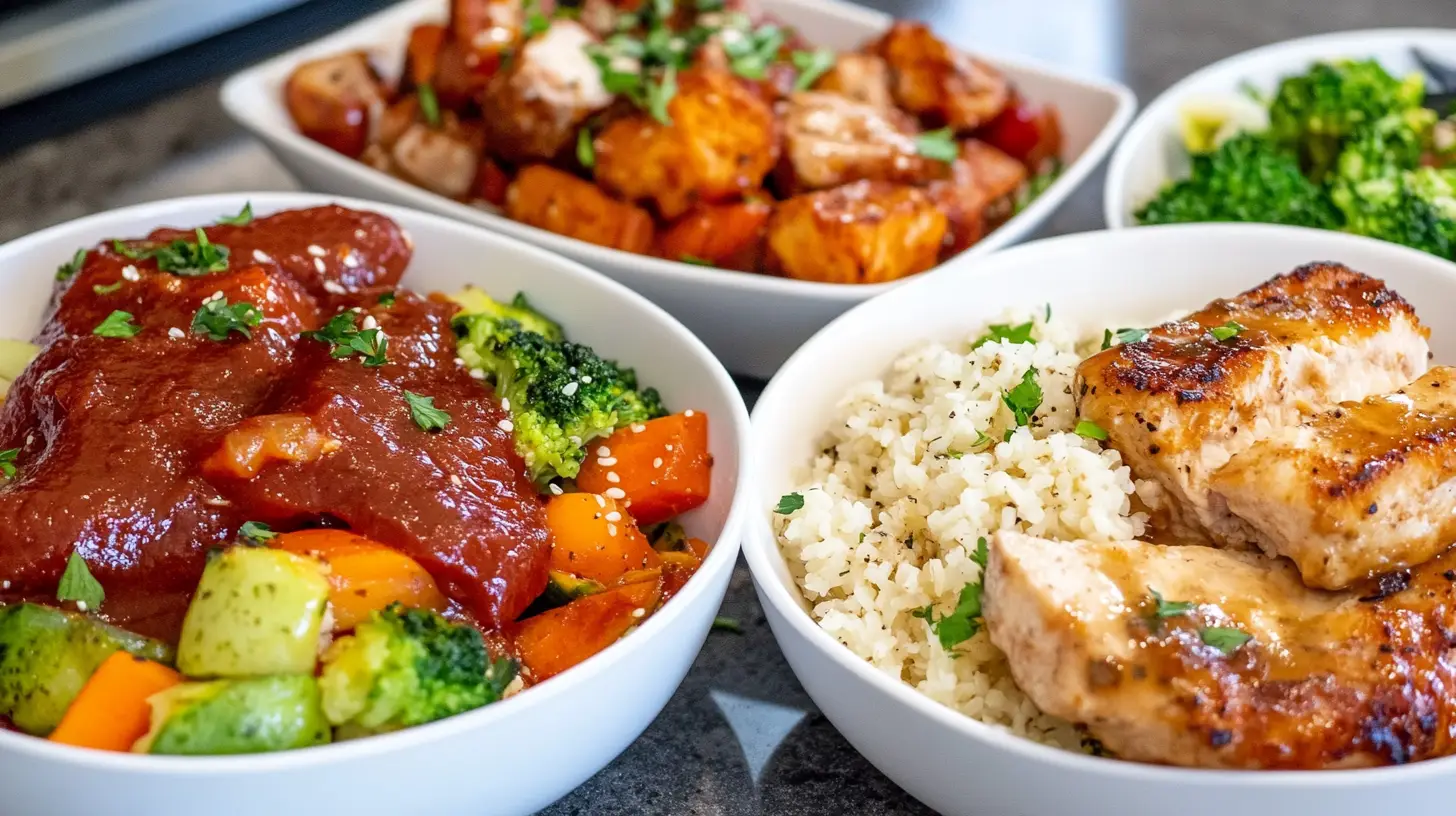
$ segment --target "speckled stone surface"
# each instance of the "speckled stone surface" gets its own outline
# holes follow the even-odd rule
[[[814,708],[776,648],[741,564],[722,612],[743,622],[744,634],[713,633],[688,678],[655,723],[616,762],[546,812],[552,816],[593,816],[615,814],[842,816],[846,814],[924,814],[929,812],[868,764]],[[1211,61],[1269,42],[1325,31],[1376,26],[1456,26],[1456,2],[1449,0],[920,0],[864,0],[869,5],[935,22],[959,44],[1030,53],[1044,60],[1128,81],[1144,104],[1182,76]],[[208,84],[68,136],[0,158],[0,240],[119,203],[184,193],[247,188],[286,189],[292,184],[285,174],[228,124],[215,100],[216,84]],[[1101,179],[1097,176],[1042,229],[1046,235],[1100,228]],[[743,383],[750,400],[757,393],[754,383]]]

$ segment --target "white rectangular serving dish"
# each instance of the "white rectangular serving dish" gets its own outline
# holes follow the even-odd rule
[[[234,75],[222,89],[222,102],[229,115],[260,139],[307,188],[323,192],[374,199],[439,213],[510,235],[575,259],[633,288],[666,309],[700,337],[732,372],[766,378],[815,331],[850,307],[899,284],[847,285],[794,280],[761,274],[712,269],[604,248],[519,223],[494,212],[436,195],[335,152],[299,134],[283,105],[282,87],[295,66],[304,61],[351,50],[363,50],[374,56],[381,69],[396,69],[409,31],[418,23],[446,18],[445,0],[408,0],[329,36]],[[1066,169],[1061,178],[1030,206],[965,253],[927,273],[964,267],[980,257],[1019,241],[1046,219],[1099,165],[1133,115],[1137,102],[1129,89],[1118,83],[1070,76],[1054,68],[1018,60],[988,57],[1032,102],[1055,105],[1062,117]],[[763,0],[762,7],[818,44],[837,49],[853,48],[885,31],[892,19],[886,15],[836,0]]]

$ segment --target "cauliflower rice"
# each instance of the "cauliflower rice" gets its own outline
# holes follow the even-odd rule
[[[983,330],[956,344],[929,343],[902,354],[884,380],[866,382],[853,389],[841,403],[818,456],[799,482],[803,508],[776,518],[780,543],[796,580],[820,626],[869,663],[937,701],[981,721],[1043,743],[1077,750],[1082,734],[1069,723],[1041,713],[1013,682],[1003,655],[991,643],[984,629],[947,653],[927,620],[913,613],[933,604],[937,618],[953,610],[963,587],[980,579],[980,568],[972,558],[978,539],[1006,529],[1057,539],[1115,540],[1140,536],[1147,518],[1133,512],[1134,481],[1119,454],[1077,434],[1072,379],[1082,356],[1068,327],[1036,316],[1032,343],[991,342],[972,349]],[[1033,366],[1044,397],[1030,424],[1001,441],[1016,421],[1001,396],[1018,385]],[[1025,322],[1030,316],[1012,315],[1007,323]]]

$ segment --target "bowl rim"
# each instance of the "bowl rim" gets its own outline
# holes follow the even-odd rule
[[[747,476],[751,471],[750,420],[742,397],[725,368],[697,337],[661,308],[629,288],[578,263],[531,244],[466,222],[402,206],[327,194],[288,192],[244,192],[170,198],[101,212],[51,226],[0,245],[0,264],[77,232],[103,230],[110,224],[124,220],[185,218],[187,213],[230,213],[250,202],[258,214],[329,204],[376,212],[397,220],[409,231],[411,222],[427,222],[431,228],[456,233],[486,249],[504,249],[518,254],[569,285],[595,287],[622,297],[639,310],[639,318],[664,325],[703,365],[730,407],[731,417],[724,417],[737,439],[738,470],[731,482],[734,492],[722,529],[702,566],[678,594],[642,624],[632,638],[622,639],[565,673],[526,692],[455,717],[368,738],[280,752],[233,756],[169,757],[105,751],[57,744],[39,737],[0,729],[0,757],[11,753],[87,769],[146,774],[235,775],[318,768],[364,758],[414,749],[466,732],[489,728],[529,707],[549,706],[559,696],[588,693],[584,688],[597,676],[633,659],[633,655],[681,624],[688,608],[705,603],[711,578],[734,571],[751,492]]]
[[[1194,70],[1157,95],[1134,119],[1115,148],[1109,160],[1103,196],[1103,212],[1107,230],[1116,230],[1142,226],[1133,222],[1128,200],[1127,177],[1139,146],[1160,123],[1167,111],[1188,97],[1190,88],[1211,76],[1247,63],[1254,63],[1294,51],[1324,52],[1323,57],[1312,55],[1310,61],[1352,56],[1358,58],[1360,50],[1372,45],[1431,38],[1456,41],[1456,29],[1432,27],[1385,27],[1351,29],[1283,40],[1233,54]]]
[[[798,587],[783,584],[778,573],[788,567],[772,524],[771,497],[762,494],[775,462],[764,430],[781,413],[794,410],[797,381],[823,357],[835,353],[828,343],[843,324],[877,322],[876,315],[914,313],[905,307],[923,298],[920,293],[945,283],[926,278],[851,309],[818,331],[787,361],[761,394],[752,413],[755,464],[750,486],[756,503],[747,520],[742,549],[762,605],[785,622],[788,631],[774,633],[778,640],[790,635],[828,660],[830,664],[893,703],[986,748],[1008,753],[1045,771],[1109,777],[1121,782],[1197,785],[1236,785],[1258,788],[1315,787],[1353,788],[1395,783],[1456,772],[1456,755],[1397,766],[1322,771],[1276,770],[1257,771],[1192,768],[1156,765],[1090,755],[1041,744],[965,715],[922,694],[908,684],[872,667],[815,622]],[[1456,264],[1414,249],[1365,237],[1310,228],[1254,223],[1197,223],[1141,227],[1135,230],[1100,230],[1036,240],[998,253],[974,277],[1008,273],[1035,265],[1041,256],[1076,250],[1083,257],[1118,251],[1129,255],[1133,250],[1120,247],[1182,235],[1216,245],[1240,239],[1273,243],[1295,237],[1353,246],[1388,255],[1392,264],[1425,266],[1451,279],[1456,289]],[[878,376],[870,371],[862,379]]]
[[[235,73],[224,82],[218,96],[227,115],[274,150],[277,143],[334,173],[382,187],[409,200],[414,207],[454,205],[477,213],[499,219],[503,223],[474,225],[543,246],[559,253],[575,252],[588,259],[591,267],[636,266],[639,273],[654,275],[668,282],[712,285],[777,296],[803,295],[834,303],[853,304],[920,278],[997,251],[1040,226],[1102,165],[1137,112],[1137,97],[1126,84],[1110,78],[1079,75],[1036,59],[1017,55],[1009,57],[994,49],[977,49],[975,55],[998,67],[1037,73],[1085,93],[1109,96],[1113,104],[1110,116],[1076,159],[1065,164],[1061,176],[1029,207],[984,237],[982,241],[921,273],[883,283],[843,284],[801,280],[760,273],[718,268],[707,269],[692,264],[600,246],[510,219],[506,216],[449,199],[375,169],[306,138],[293,127],[277,127],[252,113],[248,97],[255,92],[264,92],[274,77],[311,56],[320,45],[376,23],[377,19],[401,14],[404,8],[419,0],[404,0],[334,32]],[[808,11],[887,26],[894,18],[887,14],[835,0],[776,0]],[[1002,241],[992,243],[999,232]]]

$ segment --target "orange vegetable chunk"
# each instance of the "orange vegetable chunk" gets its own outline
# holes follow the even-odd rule
[[[428,572],[416,561],[395,549],[347,531],[319,529],[282,534],[272,541],[272,546],[299,555],[317,558],[327,564],[334,632],[350,631],[372,613],[397,602],[406,607],[445,611],[448,601]]]
[[[269,463],[275,461],[307,463],[314,461],[338,446],[338,442],[319,431],[308,416],[300,414],[277,414],[252,417],[239,423],[224,436],[218,448],[203,464],[204,475],[252,479]]]
[[[625,495],[628,509],[640,525],[650,525],[669,520],[704,503],[710,494],[712,459],[708,444],[708,419],[704,413],[689,411],[620,429],[594,448],[579,472],[576,485],[584,491],[604,493],[618,487]],[[606,455],[600,455],[600,448],[607,448]]]
[[[643,574],[642,580],[578,599],[568,604],[523,621],[517,625],[514,634],[516,653],[534,681],[539,682],[555,676],[575,666],[610,646],[654,611],[662,597],[662,581],[660,573]]]
[[[599,494],[587,493],[572,493],[555,497],[546,505],[546,522],[553,538],[550,568],[606,584],[614,582],[630,571],[656,568],[661,565],[661,558],[620,503]]]
[[[126,752],[149,730],[151,711],[147,698],[182,682],[181,675],[169,667],[119,651],[105,660],[82,688],[49,738],[53,742],[95,749]]]

